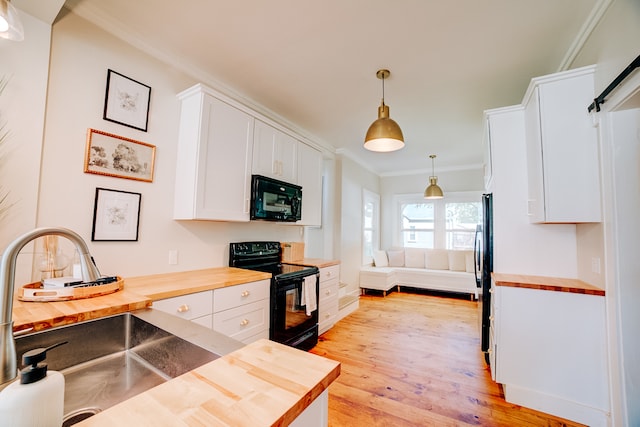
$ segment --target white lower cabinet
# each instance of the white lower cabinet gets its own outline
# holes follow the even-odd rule
[[[326,332],[336,323],[339,309],[339,300],[338,296],[339,290],[339,277],[340,265],[331,266],[320,268],[319,291],[318,316],[319,330],[319,334]]]
[[[153,302],[153,308],[202,325],[212,328],[213,298],[213,291],[204,291],[201,292],[164,299]]]
[[[503,384],[505,398],[508,402],[531,408],[592,426],[606,426],[609,410],[605,317],[605,300],[603,296],[504,286],[494,286],[492,297],[494,301],[492,341],[492,375],[498,383]]]
[[[152,307],[202,325],[247,344],[261,338],[269,338],[269,319],[270,307],[269,303],[270,287],[270,279],[242,284],[155,301]]]
[[[230,337],[247,344],[261,338],[269,338],[269,313],[270,279],[217,289],[213,290],[213,329]]]

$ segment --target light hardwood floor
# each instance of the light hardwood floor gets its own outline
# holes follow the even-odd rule
[[[505,402],[500,386],[493,382],[480,350],[477,303],[466,299],[394,291],[383,298],[382,294],[361,296],[359,309],[342,320],[320,337],[319,343],[312,352],[341,362],[341,376],[329,387],[329,426],[452,426],[471,425],[494,426],[580,426],[575,423]]]

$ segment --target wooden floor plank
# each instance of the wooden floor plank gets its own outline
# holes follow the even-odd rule
[[[384,297],[380,295],[361,296],[359,309],[345,318],[320,337],[319,343],[311,352],[342,362],[341,375],[329,388],[329,427],[358,426],[474,426],[575,427],[581,425],[566,420],[506,402],[500,386],[493,382],[480,350],[480,346],[477,302],[448,296],[406,292],[393,292]]]

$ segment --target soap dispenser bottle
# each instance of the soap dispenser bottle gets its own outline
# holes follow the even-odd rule
[[[0,392],[0,420],[13,427],[61,427],[63,422],[65,380],[63,375],[56,371],[47,371],[47,363],[42,363],[46,358],[46,352],[68,342],[64,341],[45,348],[38,348],[25,352],[22,357],[22,363],[25,367],[20,372],[20,377]]]

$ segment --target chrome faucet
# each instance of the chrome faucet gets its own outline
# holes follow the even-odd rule
[[[74,243],[79,254],[83,281],[94,281],[100,278],[100,273],[93,261],[85,241],[76,233],[68,229],[51,227],[47,228],[39,228],[24,234],[8,245],[3,254],[0,263],[0,296],[1,300],[0,315],[0,391],[17,377],[17,364],[12,315],[16,262],[20,250],[27,244],[36,238],[48,235],[55,235],[65,237]]]

